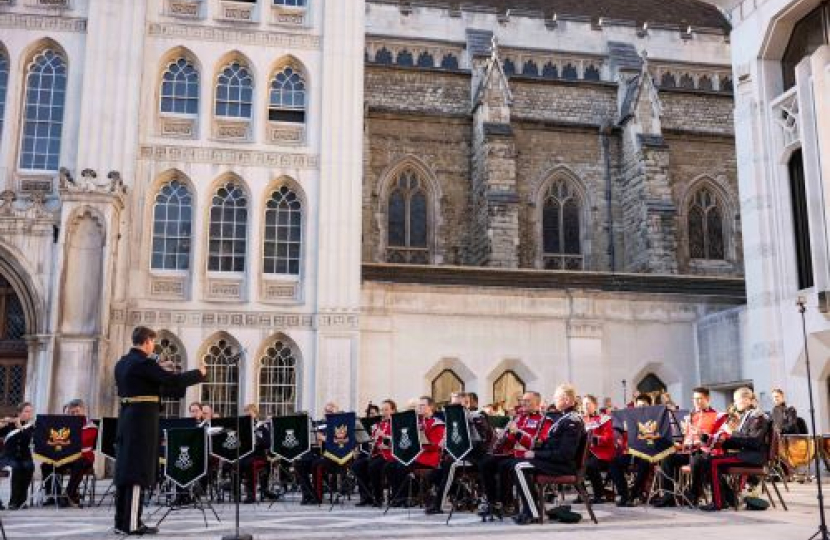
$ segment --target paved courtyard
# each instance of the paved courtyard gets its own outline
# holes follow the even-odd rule
[[[426,516],[417,510],[391,510],[385,517],[380,510],[357,509],[350,503],[329,511],[329,507],[301,507],[293,501],[242,507],[241,530],[253,534],[256,539],[377,539],[418,538],[434,540],[454,538],[553,538],[560,534],[570,539],[605,538],[624,539],[665,538],[673,540],[739,539],[744,538],[755,540],[807,539],[816,531],[818,520],[814,484],[793,484],[785,495],[790,511],[771,508],[765,512],[731,511],[709,514],[695,510],[641,508],[619,509],[612,505],[602,505],[596,508],[599,525],[591,524],[583,507],[574,506],[585,518],[580,524],[568,525],[560,523],[518,527],[508,519],[501,523],[482,523],[472,514],[456,514],[448,527],[443,516]],[[15,512],[1,512],[8,539],[35,539],[88,540],[117,538],[111,531],[113,509],[105,502],[102,507],[77,509],[38,508]],[[232,530],[234,510],[232,505],[215,505],[222,523],[209,515],[207,528],[199,511],[188,510],[171,514],[161,526],[161,534],[156,538],[171,539],[219,538]],[[153,525],[161,515],[157,513],[145,521]]]

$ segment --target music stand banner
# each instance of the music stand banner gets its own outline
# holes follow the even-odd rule
[[[651,462],[660,461],[675,451],[672,433],[672,416],[664,404],[656,406],[638,407],[622,410],[621,415],[625,421],[627,433],[628,447],[628,453]]]
[[[103,456],[112,460],[116,460],[115,445],[118,419],[114,417],[105,417],[100,420],[99,429],[98,450]]]
[[[417,413],[413,410],[401,412],[391,415],[391,430],[392,452],[393,456],[401,463],[407,466],[416,460],[421,451],[421,443],[419,434]]]
[[[235,462],[237,458],[237,448],[239,460],[254,452],[254,427],[253,420],[249,415],[238,417],[238,429],[236,417],[212,419],[210,425],[211,429],[222,428],[219,432],[211,435],[210,454],[226,462]]]
[[[166,430],[165,435],[167,443],[166,447],[164,469],[164,475],[181,488],[186,488],[207,474],[207,438],[205,429],[201,427],[194,427],[190,428],[177,428]]]
[[[271,417],[272,429],[272,452],[282,459],[292,462],[302,456],[309,451],[311,446],[310,427],[310,420],[307,414],[276,417]]]
[[[445,405],[444,412],[446,428],[445,433],[445,447],[448,453],[457,461],[461,460],[472,450],[473,446],[467,418],[467,412],[463,405]]]
[[[78,459],[82,452],[82,432],[85,420],[83,416],[61,415],[38,415],[35,422],[33,435],[34,457],[45,463],[58,467]]]
[[[356,415],[353,411],[346,413],[326,414],[325,449],[323,456],[331,460],[340,465],[344,464],[352,458],[356,445],[355,429]]]

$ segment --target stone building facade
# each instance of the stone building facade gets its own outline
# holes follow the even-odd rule
[[[115,411],[111,371],[137,323],[161,330],[158,352],[186,367],[208,362],[211,381],[187,393],[229,414],[238,380],[243,402],[259,402],[267,415],[299,409],[317,411],[331,399],[350,409],[390,396],[401,401],[428,392],[443,400],[452,388],[476,390],[484,401],[509,400],[527,386],[549,394],[561,380],[575,381],[582,391],[622,399],[620,381],[636,386],[663,385],[683,400],[699,379],[698,323],[744,301],[742,243],[732,129],[733,83],[725,18],[703,3],[642,1],[622,12],[615,2],[566,2],[554,13],[540,0],[479,0],[474,3],[367,0],[148,0],[117,8],[105,0],[16,0],[0,3],[0,295],[0,362],[4,408],[27,396],[40,411],[57,411],[70,397],[85,397],[97,416]],[[165,414],[178,414],[183,404],[168,403]]]

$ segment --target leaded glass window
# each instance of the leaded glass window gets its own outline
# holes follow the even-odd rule
[[[664,72],[661,77],[660,86],[664,88],[676,88],[677,84],[675,76],[669,72]]]
[[[178,180],[174,180],[164,185],[159,191],[155,199],[153,214],[153,232],[151,265],[152,269],[171,270],[189,270],[192,218],[192,195],[184,183]]]
[[[581,225],[580,221],[581,202],[571,183],[563,179],[558,179],[550,184],[542,204],[542,224],[543,264],[545,269],[568,270],[578,270],[583,268],[583,259],[581,245]]]
[[[26,321],[22,303],[11,285],[4,277],[0,275],[0,414],[6,416],[14,414],[15,408],[24,398],[27,352],[27,347],[23,337],[26,333]]]
[[[20,168],[28,170],[58,171],[59,165],[61,140],[67,79],[67,71],[64,58],[54,50],[46,49],[34,57],[27,71],[20,160]]]
[[[219,339],[210,346],[203,358],[207,371],[206,382],[201,384],[200,401],[211,406],[214,412],[223,417],[233,416],[237,415],[236,405],[237,401],[239,374],[239,366],[238,349],[226,339]]]
[[[538,76],[539,74],[538,66],[535,61],[531,60],[527,60],[524,65],[522,69],[522,75],[529,76]]]
[[[181,373],[184,365],[183,353],[177,341],[170,336],[162,332],[159,339],[155,344],[154,353],[158,355],[160,361],[172,361],[175,373]],[[163,398],[161,401],[161,416],[167,418],[177,418],[182,416],[184,399]]]
[[[724,260],[725,254],[722,211],[716,198],[708,188],[702,188],[695,193],[690,206],[688,216],[688,227],[690,258],[695,259]]]
[[[248,68],[237,62],[233,62],[222,70],[217,79],[215,110],[215,114],[220,117],[243,118],[251,118],[253,95],[253,80]]]
[[[458,60],[456,56],[452,54],[446,54],[443,58],[441,62],[441,67],[444,69],[458,69],[459,67]]]
[[[390,192],[388,202],[388,224],[387,261],[393,263],[429,264],[427,193],[418,175],[412,169],[407,169],[398,176],[394,185]]]
[[[431,383],[432,397],[438,404],[445,404],[449,403],[453,393],[464,391],[465,385],[463,380],[453,371],[449,369],[445,369],[434,378]]]
[[[393,59],[392,54],[389,50],[383,47],[377,51],[375,55],[375,62],[379,64],[393,64]]]
[[[297,194],[285,185],[274,191],[266,205],[263,272],[267,274],[288,274],[297,275],[300,271],[302,240],[302,204]]]
[[[261,413],[267,416],[279,416],[291,414],[295,411],[298,399],[297,370],[299,366],[298,355],[295,349],[287,340],[279,339],[266,349],[265,353],[260,360],[259,375],[259,401]]]
[[[9,69],[9,62],[8,58],[2,50],[0,50],[0,138],[2,136],[4,121],[5,103],[7,92]]]
[[[277,5],[291,7],[306,7],[306,0],[274,0],[274,4]]]
[[[286,66],[273,77],[271,84],[269,103],[269,120],[282,122],[305,123],[306,94],[305,80],[302,74],[292,66]]]
[[[496,405],[500,403],[504,405],[505,410],[509,410],[518,405],[518,400],[525,392],[526,386],[524,381],[512,370],[507,370],[494,381],[493,386],[493,401]]]
[[[194,115],[198,115],[199,95],[199,72],[190,61],[182,57],[170,63],[163,74],[160,95],[160,112],[165,113],[170,113]]]
[[[219,188],[214,195],[210,209],[208,270],[223,272],[243,272],[245,268],[245,258],[247,242],[247,198],[241,186],[233,182],[228,182]]]

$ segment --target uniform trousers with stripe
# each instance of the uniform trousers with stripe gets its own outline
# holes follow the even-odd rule
[[[517,459],[511,460],[511,473],[518,490],[522,507],[522,513],[529,515],[536,519],[540,517],[536,502],[538,497],[535,482],[535,475],[539,474],[555,476],[575,475],[574,469],[564,464],[550,462],[533,458],[535,459]]]
[[[129,533],[138,530],[143,524],[141,520],[142,506],[142,489],[140,485],[116,485],[115,502],[115,528],[121,531]]]
[[[726,468],[734,466],[754,466],[753,464],[745,462],[735,456],[710,456],[702,461],[698,474],[702,475],[709,481],[712,488],[713,504],[718,508],[723,508],[729,504],[733,503],[736,495],[727,483],[725,473]]]
[[[497,455],[491,455],[484,458],[479,464],[479,468],[482,485],[488,502],[492,504],[505,502],[511,496],[513,475],[511,475],[512,463],[516,459],[511,456]]]

